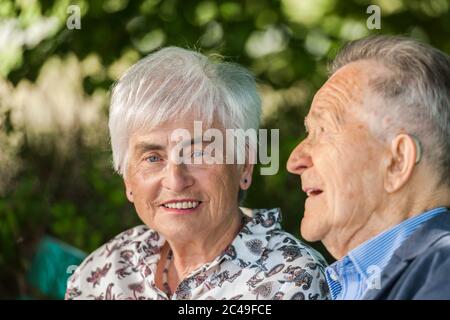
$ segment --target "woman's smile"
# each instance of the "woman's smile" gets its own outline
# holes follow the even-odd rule
[[[160,206],[162,209],[168,213],[173,214],[191,214],[198,211],[198,210],[202,203],[201,201],[193,199],[181,199],[179,200],[171,200],[164,203]]]

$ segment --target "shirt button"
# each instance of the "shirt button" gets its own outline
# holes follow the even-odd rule
[[[331,271],[330,274],[330,278],[334,281],[338,281],[339,279],[335,271]]]

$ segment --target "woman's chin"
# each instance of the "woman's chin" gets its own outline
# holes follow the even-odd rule
[[[158,231],[163,235],[166,239],[171,240],[178,242],[192,242],[193,239],[197,239],[201,238],[201,235],[207,227],[198,223],[198,221],[193,221],[191,222],[186,221],[175,224],[169,223],[160,227]]]

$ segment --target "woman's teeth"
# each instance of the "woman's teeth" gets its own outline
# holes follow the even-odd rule
[[[186,202],[176,202],[164,204],[162,205],[167,208],[178,209],[189,209],[196,208],[199,204],[199,202],[197,201],[190,201]]]

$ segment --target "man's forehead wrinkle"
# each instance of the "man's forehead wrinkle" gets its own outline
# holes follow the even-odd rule
[[[324,113],[340,125],[343,124],[346,111],[353,106],[362,105],[367,93],[368,82],[374,72],[368,73],[373,69],[366,63],[363,65],[349,65],[339,70],[334,74],[330,78],[317,93],[313,100],[312,107],[310,112],[311,118],[318,118],[316,114]]]
[[[334,115],[337,119],[340,119],[346,105],[348,105],[350,101],[349,95],[343,90],[338,86],[332,85],[325,88],[319,92],[317,96],[314,100],[314,109],[310,114],[316,115],[316,114],[320,115],[321,113],[326,112],[330,113],[330,115]]]
[[[363,99],[365,84],[368,80],[367,74],[361,68],[357,68],[354,66],[350,66],[350,67],[339,70],[332,76],[318,93],[317,98],[317,103],[322,104],[332,104],[338,107],[343,108],[349,104],[361,103]]]
[[[329,84],[332,94],[337,95],[341,95],[348,102],[352,100],[357,101],[361,99],[362,94],[364,90],[364,82],[368,79],[361,72],[357,73],[353,72],[348,74],[341,74],[341,76],[334,78]]]

